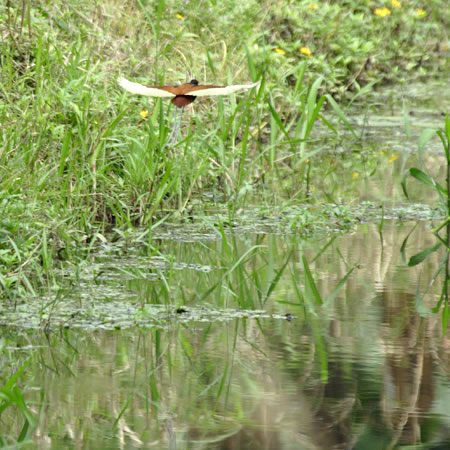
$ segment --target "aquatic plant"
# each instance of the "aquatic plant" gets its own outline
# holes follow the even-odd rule
[[[10,445],[16,448],[21,448],[21,446],[29,445],[32,443],[31,439],[32,433],[36,427],[37,423],[37,418],[30,408],[25,399],[24,394],[18,385],[18,381],[31,361],[31,358],[20,366],[0,387],[0,419],[5,410],[9,408],[16,408],[17,412],[17,416],[24,420],[22,427],[18,426],[14,428],[20,429],[19,435],[14,437],[7,434],[4,428],[0,433],[0,446],[6,448]],[[3,343],[5,342],[0,342],[0,351]]]
[[[437,193],[442,208],[445,212],[447,217],[433,232],[438,241],[435,245],[431,246],[412,256],[407,264],[411,267],[420,264],[432,253],[442,248],[446,249],[445,250],[442,261],[429,285],[432,285],[439,275],[443,274],[444,280],[440,297],[436,305],[433,309],[434,312],[442,311],[442,328],[444,335],[450,319],[449,302],[450,262],[450,150],[450,118],[448,113],[445,119],[444,128],[440,130],[426,129],[421,133],[418,144],[418,154],[419,160],[422,164],[421,168],[414,167],[409,169],[403,178],[402,185],[404,193],[408,197],[406,178],[409,175]],[[423,156],[428,142],[437,135],[440,138],[445,155],[447,165],[446,170],[446,185],[444,185],[434,178],[425,167]],[[447,235],[443,236],[440,235],[441,230],[445,230]],[[407,238],[402,247],[406,245]]]

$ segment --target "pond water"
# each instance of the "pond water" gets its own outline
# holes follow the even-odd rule
[[[392,448],[398,445],[426,444],[426,448],[444,448],[450,441],[449,339],[442,339],[440,316],[430,312],[439,295],[440,283],[428,285],[443,255],[436,252],[425,265],[407,269],[404,260],[434,241],[427,222],[386,223],[381,234],[376,224],[361,225],[353,232],[319,240],[302,241],[290,234],[250,235],[232,238],[226,267],[222,240],[165,241],[165,253],[173,255],[178,264],[170,269],[148,257],[146,276],[142,278],[134,265],[122,264],[129,274],[117,270],[117,260],[110,251],[99,252],[92,268],[100,275],[76,294],[61,296],[39,311],[39,323],[28,322],[30,329],[4,326],[1,330],[2,379],[28,362],[19,382],[30,415],[37,425],[33,445],[37,448],[268,448]],[[1,430],[19,434],[23,421],[19,408],[11,407],[2,413]],[[307,259],[323,304],[316,300],[304,276],[303,255]],[[127,257],[137,260],[142,274],[145,260],[136,248]],[[338,292],[334,292],[350,269],[354,268]],[[410,232],[405,256],[400,246]],[[79,312],[95,308],[95,313],[86,318]],[[287,264],[270,294],[268,294],[283,265]]]
[[[440,296],[444,279],[433,279],[445,256],[442,248],[430,254],[423,264],[408,268],[410,257],[437,243],[432,231],[442,220],[442,211],[436,209],[436,198],[411,182],[412,204],[405,201],[399,182],[406,168],[416,163],[416,156],[404,146],[417,142],[417,132],[412,132],[408,141],[400,132],[378,147],[377,141],[387,128],[381,119],[366,127],[367,147],[349,152],[346,146],[322,156],[322,166],[328,162],[334,173],[315,185],[335,203],[338,226],[314,234],[297,226],[291,211],[243,212],[229,228],[218,225],[217,214],[202,219],[202,223],[164,225],[149,235],[130,236],[126,242],[98,244],[88,259],[61,267],[59,288],[50,288],[45,296],[18,305],[0,305],[0,443],[5,446],[26,435],[28,425],[33,428],[32,441],[24,441],[24,447],[40,448],[299,449],[450,448],[450,336],[443,337],[441,315],[432,312]],[[445,173],[437,144],[428,161],[436,178]],[[362,210],[360,218],[343,229],[338,217],[353,208]],[[423,111],[428,126],[442,126],[442,118]],[[318,205],[304,205],[297,213],[299,217]]]

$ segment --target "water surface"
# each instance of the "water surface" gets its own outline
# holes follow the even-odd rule
[[[257,248],[234,272],[224,265],[222,239],[191,242],[165,241],[165,253],[174,255],[175,268],[161,266],[155,279],[155,261],[148,257],[147,277],[132,279],[116,269],[117,259],[100,252],[93,267],[102,274],[90,291],[86,286],[76,295],[62,297],[52,305],[52,315],[42,312],[41,327],[25,331],[12,327],[2,327],[3,380],[28,360],[29,365],[20,379],[21,390],[38,425],[33,442],[39,448],[60,448],[73,445],[88,448],[317,448],[392,448],[398,445],[443,445],[450,443],[450,385],[448,375],[448,339],[442,339],[440,316],[431,313],[441,286],[427,286],[442,254],[435,253],[427,266],[408,270],[399,249],[405,237],[413,230],[406,251],[407,258],[433,239],[426,223],[388,223],[384,225],[382,235],[376,225],[361,225],[354,233],[338,235],[317,259],[313,260],[325,241],[301,241],[294,235],[273,234],[236,237],[229,263],[231,267],[253,248]],[[96,305],[98,316],[103,317],[104,331],[97,323],[95,331],[74,316],[73,324],[65,315],[66,325],[56,327],[59,304],[63,311],[71,303]],[[1,430],[18,433],[24,421],[13,406],[3,411]],[[308,291],[301,256],[306,256],[324,304],[318,304]],[[268,298],[268,290],[286,258],[290,260]],[[333,299],[328,297],[351,268],[356,267]],[[171,286],[171,294],[161,294],[162,272]],[[115,321],[114,307],[121,318],[125,304],[129,322]],[[139,260],[139,248],[128,256]],[[42,320],[51,322],[43,331]],[[417,292],[424,293],[419,302]]]

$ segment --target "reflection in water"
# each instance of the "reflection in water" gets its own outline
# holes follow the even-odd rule
[[[114,331],[86,331],[57,328],[46,335],[38,331],[19,332],[2,327],[0,376],[3,384],[27,360],[31,361],[16,384],[36,425],[33,437],[36,448],[79,448],[300,449],[394,448],[399,445],[424,445],[428,448],[443,448],[450,443],[450,402],[448,342],[441,338],[440,318],[426,309],[434,305],[441,286],[431,286],[418,315],[416,290],[424,288],[439,261],[439,251],[429,256],[426,264],[407,271],[399,248],[413,226],[385,224],[382,235],[376,227],[363,225],[357,233],[337,237],[317,259],[313,258],[325,243],[301,242],[293,236],[273,235],[233,240],[233,249],[222,254],[221,240],[195,244],[167,243],[166,254],[173,253],[185,269],[170,272],[170,297],[183,298],[186,311],[193,307],[226,308],[263,308],[277,317],[239,317],[225,322],[200,319],[187,320],[184,312],[147,329],[125,329]],[[168,279],[146,277],[125,282],[127,291],[144,306],[160,302]],[[19,436],[24,423],[24,412],[14,401],[1,412],[0,432],[5,444]],[[413,231],[406,250],[409,257],[434,240],[430,232],[420,223]],[[305,288],[302,255],[306,255],[324,305],[311,301]],[[114,300],[114,283],[123,290],[123,282],[103,271],[103,282],[110,299]],[[330,295],[353,264],[358,266],[335,297]],[[288,256],[292,255],[276,286],[273,282]],[[214,269],[205,272],[194,269],[202,264]]]
[[[421,433],[424,425],[432,413],[435,383],[433,379],[434,366],[438,366],[442,356],[435,350],[433,336],[439,335],[439,321],[436,316],[433,320],[418,316],[414,308],[414,298],[411,294],[401,292],[383,293],[381,299],[384,313],[383,320],[385,351],[386,357],[384,382],[383,421],[392,432],[391,448],[400,440],[404,444],[415,444],[421,441]]]

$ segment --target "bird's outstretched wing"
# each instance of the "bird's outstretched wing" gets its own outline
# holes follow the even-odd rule
[[[247,85],[235,85],[220,87],[212,86],[214,87],[199,86],[195,87],[198,88],[190,90],[188,95],[197,96],[195,97],[204,96],[220,96],[229,95],[240,90],[249,89],[256,87],[260,84],[260,81]]]
[[[166,97],[171,98],[175,97],[175,94],[159,88],[155,87],[147,87],[139,83],[132,82],[123,78],[119,78],[118,81],[119,84],[122,88],[131,93],[136,94],[153,97]]]

